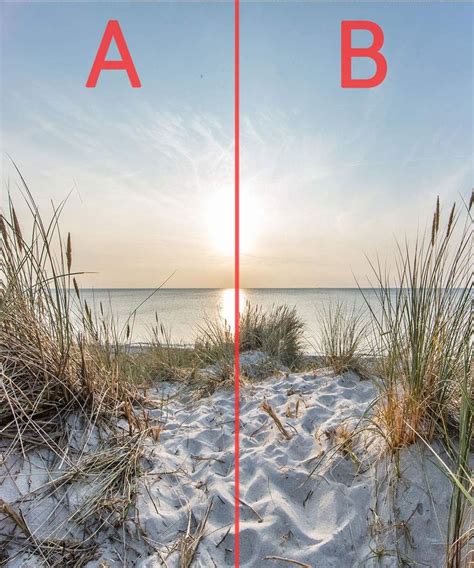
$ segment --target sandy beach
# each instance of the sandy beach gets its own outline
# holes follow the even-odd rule
[[[241,414],[241,566],[284,566],[331,567],[342,566],[444,566],[446,524],[452,488],[432,452],[419,443],[400,452],[398,465],[387,453],[383,443],[370,426],[371,406],[378,393],[373,383],[350,372],[337,377],[327,368],[315,372],[283,373],[257,381],[247,382],[242,391]],[[197,401],[191,388],[166,382],[148,390],[151,401],[150,420],[162,428],[158,442],[146,439],[134,508],[121,529],[103,531],[88,567],[216,566],[233,566],[233,500],[234,476],[233,431],[233,394],[225,388]],[[77,503],[88,494],[84,483],[71,481],[61,500],[55,492],[48,497],[45,487],[62,474],[60,463],[56,471],[45,471],[40,451],[24,462],[18,456],[5,466],[11,477],[0,484],[0,498],[20,510],[23,520],[38,539],[43,535],[81,539],[80,528],[73,523],[61,524]],[[8,567],[42,566],[39,554],[21,553],[17,556],[12,551]],[[262,406],[265,401],[281,421],[282,432]],[[91,433],[89,448],[99,443],[96,434]],[[14,530],[3,520],[2,531]],[[40,492],[43,497],[39,501],[32,498]]]

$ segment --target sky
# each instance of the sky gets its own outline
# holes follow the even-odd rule
[[[244,2],[241,6],[241,275],[242,287],[350,287],[369,272],[365,256],[392,257],[395,237],[413,236],[418,227],[424,228],[438,194],[446,208],[473,186],[473,5],[429,3],[348,3]],[[156,287],[174,272],[168,287],[232,287],[233,277],[233,5],[229,3],[9,3],[2,3],[1,57],[2,179],[3,199],[8,186],[17,201],[16,177],[7,154],[17,163],[45,214],[69,194],[62,221],[63,230],[72,232],[74,269],[92,272],[81,281],[85,287]],[[366,18],[383,27],[388,73],[383,84],[372,90],[340,88],[340,21]],[[107,20],[118,18],[143,86],[132,90],[124,72],[102,72],[96,89],[85,89],[85,84]],[[356,73],[369,76],[373,70],[370,60],[354,63]],[[363,46],[371,40],[366,34],[354,34],[354,44]]]

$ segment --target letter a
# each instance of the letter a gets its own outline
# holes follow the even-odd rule
[[[383,30],[376,23],[369,21],[341,21],[341,86],[344,88],[370,88],[380,85],[385,79],[387,72],[387,63],[385,58],[380,52],[384,42],[384,37]],[[376,65],[376,71],[373,77],[365,79],[352,79],[352,57],[364,57],[372,59]],[[353,48],[351,42],[351,34],[352,30],[365,30],[371,32],[373,38],[373,42],[371,46],[366,48]]]
[[[127,72],[132,88],[141,88],[141,83],[135,67],[126,42],[118,21],[119,20],[110,20],[107,25],[85,87],[92,88],[96,87],[99,76],[102,70],[124,70]],[[105,60],[113,38],[115,40],[121,59],[119,60]]]

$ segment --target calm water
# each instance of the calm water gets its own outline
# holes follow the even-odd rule
[[[148,340],[150,327],[155,323],[155,313],[171,334],[173,343],[192,344],[200,326],[206,318],[211,319],[220,316],[233,323],[234,293],[233,289],[163,289],[158,291],[141,306],[137,312],[133,329],[133,340],[137,342]],[[247,301],[269,308],[273,305],[284,304],[295,308],[306,325],[306,335],[309,342],[314,343],[319,336],[318,313],[331,302],[343,301],[350,308],[354,305],[363,309],[364,303],[360,291],[356,289],[241,289],[241,307]],[[154,290],[145,289],[98,289],[82,291],[84,298],[98,309],[100,301],[108,312],[112,313],[118,322],[124,325],[130,313],[138,307]],[[372,291],[367,291],[368,295],[373,295]]]

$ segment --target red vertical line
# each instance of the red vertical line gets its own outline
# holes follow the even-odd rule
[[[240,323],[240,230],[240,99],[240,0],[234,0],[234,83],[235,87],[234,100],[234,117],[235,121],[234,130],[235,173],[234,188],[234,224],[235,229],[234,252],[234,273],[235,317],[234,326],[235,332],[234,343],[234,387],[235,391],[234,416],[234,440],[235,492],[235,504],[234,565],[239,568],[240,546],[240,473],[239,469],[240,433],[240,383],[239,345],[240,331],[239,327]]]

